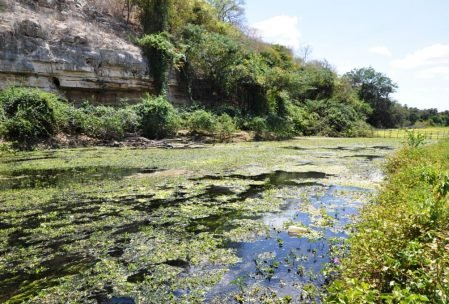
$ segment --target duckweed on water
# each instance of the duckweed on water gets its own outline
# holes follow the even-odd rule
[[[282,142],[247,143],[212,146],[201,150],[127,149],[104,148],[25,152],[0,156],[0,302],[11,303],[112,303],[129,298],[137,303],[215,302],[217,298],[253,303],[261,299],[277,299],[282,302],[296,300],[313,301],[317,299],[332,270],[322,266],[341,254],[342,240],[347,234],[346,226],[361,203],[369,197],[366,190],[346,186],[353,185],[373,189],[378,181],[381,158],[368,159],[357,155],[385,156],[400,143],[393,140],[308,138]],[[284,227],[287,222],[308,227],[309,233],[301,237],[289,236]],[[229,283],[239,277],[244,283],[239,287]],[[302,148],[284,149],[289,146]]]

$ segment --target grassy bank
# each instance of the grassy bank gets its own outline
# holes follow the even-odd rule
[[[449,302],[449,161],[449,141],[445,140],[437,144],[419,148],[405,148],[389,161],[387,168],[388,179],[375,202],[365,208],[357,225],[355,234],[350,239],[351,252],[341,265],[341,279],[334,282],[330,289],[329,303],[445,303]]]

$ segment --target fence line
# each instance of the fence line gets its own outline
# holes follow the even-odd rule
[[[412,132],[416,134],[423,134],[426,139],[444,139],[449,138],[449,130],[440,130],[442,131],[436,130],[414,129],[385,129],[383,130],[371,130],[368,135],[373,138],[407,138],[407,131]]]

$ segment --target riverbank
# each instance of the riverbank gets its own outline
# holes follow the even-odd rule
[[[392,159],[388,162],[387,169],[388,175],[380,193],[373,203],[364,208],[358,224],[354,227],[356,232],[350,239],[351,254],[343,262],[341,270],[341,279],[332,284],[328,303],[372,303],[376,302],[399,303],[448,303],[449,297],[449,141],[445,140],[435,144],[418,148],[404,148]]]
[[[212,135],[189,134],[189,131],[180,131],[176,137],[163,139],[149,139],[138,134],[128,134],[120,139],[100,139],[91,137],[84,135],[73,135],[60,133],[51,138],[43,140],[29,148],[35,151],[41,151],[59,149],[94,148],[106,147],[121,148],[137,148],[141,149],[154,148],[177,149],[194,149],[203,148],[207,146],[222,143],[232,143],[256,141],[253,132],[247,132],[243,131],[234,133],[225,139]],[[8,152],[21,151],[15,144],[9,141],[0,141],[1,150]]]

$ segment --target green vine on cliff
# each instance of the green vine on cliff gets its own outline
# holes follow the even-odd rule
[[[143,43],[139,43],[143,48],[145,54],[149,61],[150,74],[153,76],[156,93],[162,95],[166,95],[168,92],[168,83],[170,64],[170,58],[161,46],[166,45],[169,41],[167,33],[169,25],[168,20],[169,19],[168,12],[170,0],[135,0],[140,9],[140,19],[145,36],[141,39]]]
[[[143,47],[152,48],[158,51],[178,69],[182,67],[185,61],[185,55],[182,47],[178,48],[172,43],[170,39],[170,35],[166,32],[162,32],[157,34],[146,35],[143,37],[137,40],[138,44]]]
[[[166,32],[162,32],[160,33],[147,35],[137,40],[137,43],[144,48],[146,54],[150,62],[150,67],[151,75],[153,76],[158,93],[162,94],[166,94],[169,75],[170,66],[174,66],[175,68],[180,69],[185,61],[185,56],[183,52],[174,46],[170,39],[170,35]]]

